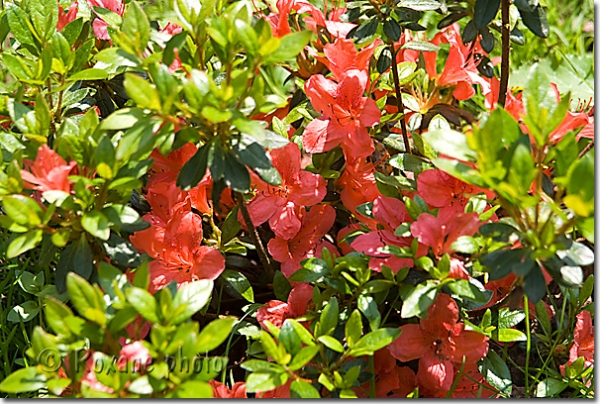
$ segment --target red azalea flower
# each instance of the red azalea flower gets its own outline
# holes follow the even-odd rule
[[[322,201],[327,192],[325,179],[319,175],[301,169],[301,153],[297,145],[290,142],[287,146],[270,151],[273,165],[281,175],[283,183],[279,186],[272,186],[254,176],[257,192],[257,196],[248,204],[248,210],[255,226],[260,225],[268,220],[271,228],[277,237],[287,240],[294,238],[300,230],[301,222],[298,216],[300,207],[314,205]]]
[[[346,161],[346,168],[338,180],[336,185],[341,188],[340,197],[343,204],[356,218],[369,227],[374,229],[376,225],[375,221],[358,213],[356,207],[365,203],[373,201],[382,194],[378,190],[374,174],[375,170],[373,164],[368,162],[365,158],[354,158]]]
[[[121,0],[86,0],[89,6],[93,11],[93,7],[98,7],[106,9],[111,11],[119,15],[119,16],[123,16],[124,10],[124,2]],[[93,29],[95,34],[98,39],[105,40],[110,40],[110,37],[107,31],[108,23],[105,21],[96,13],[97,17],[93,23]]]
[[[58,8],[58,19],[56,29],[60,31],[69,23],[75,20],[77,15],[78,9],[78,2],[76,1],[71,4],[66,14],[63,8],[59,3]]]
[[[202,179],[195,187],[188,191],[182,191],[175,183],[180,171],[183,166],[197,151],[197,147],[193,143],[189,143],[176,150],[172,151],[169,155],[165,157],[156,149],[152,152],[150,156],[154,161],[147,185],[148,189],[148,198],[152,196],[160,198],[169,195],[178,199],[182,200],[189,195],[193,208],[203,213],[211,214],[211,206],[208,199],[212,185],[212,179],[208,170]],[[173,202],[167,205],[174,206]]]
[[[575,327],[573,344],[569,351],[569,360],[564,364],[560,366],[561,374],[565,376],[565,367],[570,366],[580,357],[584,358],[585,367],[583,368],[593,367],[594,363],[594,328],[590,312],[584,310],[577,315],[577,321]],[[591,385],[591,380],[587,380],[588,385]]]
[[[210,380],[209,383],[213,389],[213,398],[248,398],[246,391],[246,386],[245,382],[235,382],[230,390],[226,385],[215,380]]]
[[[278,300],[272,300],[268,302],[262,307],[257,310],[256,319],[265,330],[269,329],[266,326],[265,321],[270,321],[276,328],[281,328],[285,320],[289,318],[293,319],[301,316],[305,314],[309,303],[313,296],[313,287],[305,283],[298,283],[291,291],[288,297],[288,304]]]
[[[467,184],[439,169],[429,169],[420,173],[417,178],[417,193],[430,207],[439,208],[451,206],[456,207],[458,211],[463,211],[470,197],[483,192],[489,200],[496,196],[493,192]]]
[[[368,76],[369,63],[376,46],[380,44],[382,40],[377,40],[369,45],[362,48],[359,53],[356,48],[353,41],[339,37],[334,43],[329,43],[324,46],[323,50],[325,57],[315,55],[315,58],[328,67],[337,81],[342,80],[346,72],[354,69],[366,73]]]
[[[411,233],[423,244],[432,248],[434,254],[438,257],[446,253],[452,253],[451,244],[458,238],[465,235],[470,236],[474,235],[478,230],[480,223],[478,214],[474,212],[470,213],[459,213],[454,207],[448,207],[440,208],[436,217],[428,213],[423,213],[418,217],[417,221],[411,224]]]
[[[352,69],[347,71],[338,83],[328,79],[321,75],[314,75],[305,84],[306,93],[315,109],[323,115],[309,123],[305,129],[302,139],[304,150],[311,154],[326,152],[341,144],[343,151],[347,157],[368,157],[374,150],[373,144],[366,127],[376,125],[379,121],[381,112],[378,108],[374,100],[363,96],[369,76],[363,71]]]
[[[201,245],[202,239],[202,218],[191,211],[191,203],[188,197],[182,202],[175,200],[173,206],[169,203],[159,206],[152,205],[158,199],[149,198],[149,202],[154,211],[144,216],[145,220],[151,223],[151,227],[136,233],[131,237],[131,241],[135,247],[156,259],[149,264],[151,284],[149,290],[153,292],[164,287],[173,281],[177,282],[179,287],[191,281],[202,279],[215,279],[225,270],[225,259],[217,249]]]
[[[321,257],[322,249],[325,246],[333,255],[337,255],[337,250],[330,242],[321,240],[333,225],[335,218],[335,209],[328,205],[318,205],[312,207],[309,212],[302,208],[299,217],[301,228],[295,237],[289,240],[279,237],[272,238],[267,245],[269,252],[277,262],[281,262],[281,271],[286,277],[290,277],[293,273],[301,267],[300,262],[305,259],[315,257]]]
[[[408,367],[404,366],[398,366],[395,359],[390,355],[388,350],[384,348],[374,353],[374,369],[376,377],[376,385],[375,398],[404,398],[416,388],[416,379],[414,371]],[[354,390],[359,398],[367,398],[368,396],[365,392],[370,390],[370,382],[365,382],[361,387]]]
[[[264,392],[257,392],[255,397],[258,398],[277,398],[275,399],[291,398],[290,390],[291,384],[293,380],[289,379],[286,383],[272,390]],[[306,382],[311,383],[311,380],[305,380]]]
[[[358,236],[352,243],[352,248],[371,257],[369,264],[370,268],[376,271],[381,271],[382,265],[386,265],[396,274],[401,268],[408,267],[412,267],[414,263],[412,258],[398,258],[388,253],[381,252],[379,249],[384,246],[389,245],[401,247],[410,247],[414,237],[399,237],[394,235],[394,232],[399,225],[406,222],[412,222],[412,219],[408,213],[403,202],[395,198],[384,196],[379,196],[373,203],[373,215],[375,220],[383,229],[371,232]],[[417,257],[425,255],[427,251],[425,246],[419,246],[417,253]]]
[[[419,324],[408,324],[401,327],[402,333],[388,348],[392,356],[404,362],[419,359],[419,367],[417,375],[417,380],[419,384],[431,390],[450,390],[453,382],[455,366],[460,367],[465,356],[468,363],[478,361],[486,355],[488,348],[487,337],[474,331],[464,330],[464,324],[458,323],[459,311],[457,304],[451,297],[445,294],[439,294],[436,300],[428,309],[427,318],[421,319]]]
[[[36,158],[34,162],[27,160],[23,162],[30,167],[31,171],[21,170],[21,174],[25,188],[37,190],[42,192],[47,191],[59,190],[70,193],[70,186],[68,178],[70,172],[77,163],[73,161],[67,164],[64,159],[46,145],[42,145],[38,150]]]
[[[152,358],[148,350],[141,341],[136,341],[126,345],[121,349],[117,363],[120,370],[128,369],[128,371],[138,373],[143,371],[152,363]],[[128,363],[133,362],[131,367]]]

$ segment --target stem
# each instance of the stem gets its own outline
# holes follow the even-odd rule
[[[499,89],[498,104],[504,108],[505,105],[508,87],[509,71],[510,36],[509,0],[501,0],[501,7],[502,29],[501,33],[502,41],[502,49],[501,72],[500,87]]]
[[[241,193],[237,192],[235,194],[241,212],[245,223],[249,233],[256,247],[259,258],[264,268],[267,272],[268,276],[272,279],[274,275],[274,271],[271,265],[267,254],[263,244],[259,235],[256,229],[253,224],[248,210]]]
[[[374,359],[374,355],[369,356],[369,362],[370,368],[372,373],[370,383],[370,387],[369,398],[376,398],[376,389],[375,372]]]
[[[525,370],[525,392],[527,398],[529,395],[529,365],[531,346],[531,331],[529,315],[529,301],[527,296],[525,294],[524,299],[524,303],[525,319],[526,323],[525,325],[527,338],[526,347]]]
[[[403,101],[402,103],[401,91],[399,81],[399,75],[397,67],[396,58],[396,54],[393,43],[389,43],[388,45],[392,55],[392,74],[393,76],[396,94],[398,112],[402,114],[402,117],[400,118],[400,122],[406,153],[412,154],[409,141],[408,136],[405,119]]]
[[[578,158],[579,159],[583,158],[587,152],[591,150],[594,146],[594,140],[593,140],[579,153]]]

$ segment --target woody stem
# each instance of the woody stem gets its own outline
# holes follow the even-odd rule
[[[399,80],[399,75],[397,67],[396,58],[396,54],[393,43],[389,43],[388,45],[392,55],[392,64],[391,62],[392,71],[395,87],[397,104],[398,112],[402,114],[400,122],[406,153],[412,154],[408,137],[404,113],[404,108],[402,100],[400,85]]]
[[[255,227],[252,222],[249,212],[246,205],[244,201],[243,194],[235,191],[235,195],[246,226],[248,230],[249,234],[253,241],[256,247],[259,258],[264,268],[267,272],[270,279],[274,276],[274,271],[271,265],[267,254],[261,239]]]
[[[501,33],[502,43],[502,49],[501,72],[500,84],[498,100],[498,104],[504,108],[505,105],[508,87],[509,71],[510,36],[509,0],[501,0],[501,9],[502,29]]]

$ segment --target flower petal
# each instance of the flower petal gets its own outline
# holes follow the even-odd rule
[[[404,362],[420,358],[427,352],[431,350],[431,342],[428,336],[424,334],[422,328],[416,324],[408,324],[400,327],[401,332],[400,336],[387,347],[393,357]]]

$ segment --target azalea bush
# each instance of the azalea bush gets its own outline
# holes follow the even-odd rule
[[[1,14],[0,148],[4,159],[0,168],[2,288],[0,335],[2,359],[0,390],[9,397],[320,398],[399,398],[594,397],[594,102],[580,86],[593,87],[593,72],[568,55],[557,62],[572,65],[571,81],[557,79],[546,62],[526,63],[527,39],[545,40],[551,36],[549,9],[536,1],[480,0],[461,2],[424,0],[328,2],[302,0],[254,1],[189,0],[161,1],[80,0],[76,2],[27,0],[5,2]]]

